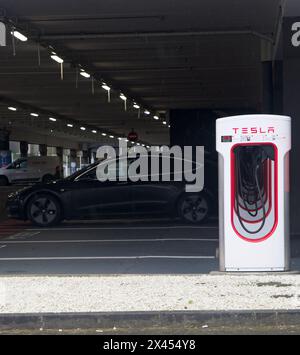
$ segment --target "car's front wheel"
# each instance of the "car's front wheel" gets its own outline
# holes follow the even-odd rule
[[[208,197],[203,193],[195,194],[197,193],[185,193],[180,199],[178,203],[178,212],[179,216],[184,222],[193,224],[202,223],[209,217],[210,209],[210,203]]]
[[[30,221],[35,225],[42,227],[46,227],[53,226],[59,223],[62,219],[62,211],[61,206],[58,200],[53,196],[49,194],[40,194],[33,196],[30,200],[27,205],[27,214]]]

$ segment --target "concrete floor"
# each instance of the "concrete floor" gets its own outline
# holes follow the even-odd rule
[[[0,275],[41,274],[55,275],[60,274],[80,275],[89,274],[200,274],[218,270],[218,229],[214,221],[204,226],[188,226],[177,222],[165,220],[115,220],[113,221],[73,222],[66,222],[55,228],[41,229],[33,227],[29,224],[13,221],[2,222],[0,226]],[[292,263],[294,270],[300,270],[300,239],[293,238],[292,243],[293,258]]]

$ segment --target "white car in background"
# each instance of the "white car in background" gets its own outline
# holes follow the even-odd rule
[[[22,158],[18,159],[12,163],[7,166],[0,169],[0,186],[5,186],[11,184],[18,183],[49,182],[61,178],[61,164],[58,157],[34,157]]]

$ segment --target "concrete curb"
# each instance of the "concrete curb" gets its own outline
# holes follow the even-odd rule
[[[265,310],[267,311],[254,310],[252,311],[186,311],[162,312],[127,312],[105,313],[65,313],[25,314],[0,314],[0,331],[19,330],[39,330],[40,328],[47,329],[97,329],[108,330],[116,327],[117,329],[124,328],[128,330],[134,330],[151,328],[152,330],[156,328],[177,327],[197,327],[206,326],[210,327],[235,326],[296,326],[300,326],[300,310],[278,311]]]

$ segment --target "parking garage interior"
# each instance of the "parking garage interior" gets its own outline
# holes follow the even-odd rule
[[[56,156],[61,160],[64,178],[95,161],[97,147],[105,145],[118,146],[119,140],[125,140],[130,147],[142,146],[148,149],[152,146],[205,146],[207,162],[217,162],[215,143],[215,122],[217,118],[250,113],[270,113],[293,116],[293,149],[291,161],[291,219],[293,267],[297,269],[299,262],[299,189],[298,146],[297,137],[299,105],[299,55],[289,49],[290,27],[285,25],[293,18],[300,15],[300,7],[295,0],[190,1],[186,4],[179,0],[153,1],[149,2],[112,0],[108,2],[86,1],[50,1],[38,6],[36,1],[2,0],[0,8],[0,20],[6,27],[6,43],[0,49],[0,150],[10,152],[12,161],[21,158],[35,156]],[[1,202],[0,247],[0,273],[58,274],[63,273],[203,273],[218,269],[218,215],[213,213],[205,224],[188,226],[177,219],[156,218],[138,219],[134,217],[92,221],[67,221],[56,227],[43,229],[35,227],[26,222],[7,219],[4,206],[7,195],[21,186],[0,186]],[[25,36],[27,40],[20,40],[13,35],[16,30]],[[211,172],[211,179],[216,179],[218,172],[217,168]]]

